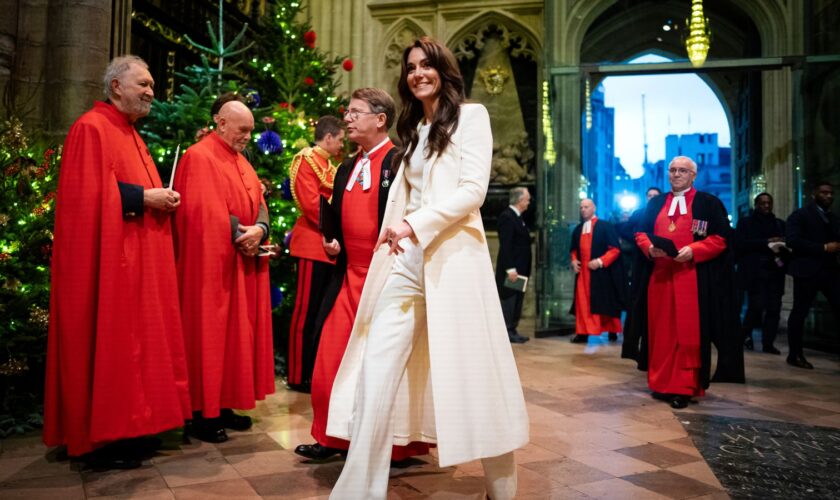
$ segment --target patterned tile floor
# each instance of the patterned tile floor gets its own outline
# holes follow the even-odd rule
[[[568,336],[534,340],[514,347],[527,400],[531,424],[531,443],[517,452],[519,483],[518,499],[714,499],[729,498],[679,422],[680,413],[649,397],[644,376],[631,361],[619,359],[619,345],[607,343],[605,335],[586,346],[569,343]],[[230,432],[231,440],[218,446],[197,442],[182,444],[179,431],[164,434],[164,450],[137,470],[99,473],[79,470],[76,464],[57,458],[57,452],[43,447],[37,434],[0,441],[0,499],[96,499],[326,498],[342,467],[340,459],[321,465],[303,464],[291,450],[298,444],[310,442],[309,429],[311,414],[308,395],[287,391],[279,383],[278,391],[250,413],[256,422],[251,432]],[[713,385],[706,398],[682,411],[840,428],[840,363],[835,355],[807,352],[817,370],[807,371],[786,366],[784,357],[748,352],[747,357],[748,385]],[[432,455],[404,469],[392,470],[389,498],[484,499],[480,464],[475,462],[439,470]]]

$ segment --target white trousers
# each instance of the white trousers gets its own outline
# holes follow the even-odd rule
[[[330,496],[330,500],[351,500],[386,499],[393,439],[393,409],[397,391],[414,344],[425,336],[427,326],[423,271],[423,250],[406,240],[401,241],[406,251],[398,256],[375,307],[361,368],[355,407],[350,447],[343,470]],[[482,459],[487,493],[493,500],[514,499],[517,483],[513,451],[503,455]]]

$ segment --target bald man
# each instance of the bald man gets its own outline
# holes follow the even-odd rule
[[[617,341],[617,335],[621,330],[621,314],[625,301],[625,281],[617,232],[609,222],[599,220],[595,213],[596,207],[593,201],[587,198],[580,201],[580,212],[581,222],[573,231],[570,248],[572,269],[576,273],[574,298],[570,313],[576,315],[576,335],[572,339],[572,343],[587,343],[590,336],[608,332],[610,341]]]
[[[254,121],[251,111],[241,102],[234,100],[224,104],[216,117],[217,128],[187,150],[177,169],[174,183],[181,195],[181,207],[175,218],[175,241],[177,269],[193,418],[188,428],[189,433],[200,440],[217,443],[228,440],[226,429],[245,430],[251,427],[250,417],[233,414],[232,409],[253,409],[256,402],[274,391],[273,354],[268,262],[260,247],[268,237],[268,214],[260,182],[254,169],[241,153],[250,142]]]
[[[698,166],[689,157],[677,156],[670,162],[668,170],[671,192],[651,199],[635,235],[636,244],[641,251],[637,295],[634,299],[633,322],[625,333],[625,341],[646,337],[648,349],[639,353],[639,366],[648,368],[648,382],[655,398],[666,401],[675,409],[685,408],[693,397],[703,395],[711,379],[718,382],[744,382],[743,347],[738,325],[738,307],[734,293],[734,266],[729,244],[732,232],[725,207],[717,197],[693,188]],[[717,348],[717,366],[714,378],[710,377],[711,345]]]

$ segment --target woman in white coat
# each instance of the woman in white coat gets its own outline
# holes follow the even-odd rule
[[[332,390],[327,434],[352,441],[342,473],[331,494],[332,499],[386,499],[391,445],[419,441],[437,443],[440,467],[481,459],[484,466],[487,494],[494,500],[513,498],[517,487],[513,450],[528,443],[528,421],[521,385],[505,327],[479,209],[485,198],[491,169],[492,141],[489,117],[483,105],[464,103],[464,83],[453,54],[437,41],[423,37],[404,50],[399,88],[403,106],[396,126],[403,146],[389,196],[378,247],[374,254],[350,340]]]

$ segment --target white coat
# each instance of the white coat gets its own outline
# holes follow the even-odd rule
[[[520,381],[505,326],[479,209],[486,195],[491,169],[492,137],[487,110],[481,104],[462,104],[458,126],[451,136],[451,143],[441,155],[429,158],[424,166],[421,208],[410,214],[405,214],[410,189],[404,176],[405,162],[400,166],[389,194],[382,227],[393,226],[405,220],[411,225],[424,254],[424,265],[427,332],[420,332],[401,381],[394,407],[394,443],[403,445],[413,441],[437,442],[441,467],[506,453],[523,446],[529,441],[529,425]],[[350,440],[355,398],[363,355],[374,308],[394,262],[386,244],[374,253],[349,342],[334,383],[330,404],[327,435]]]

